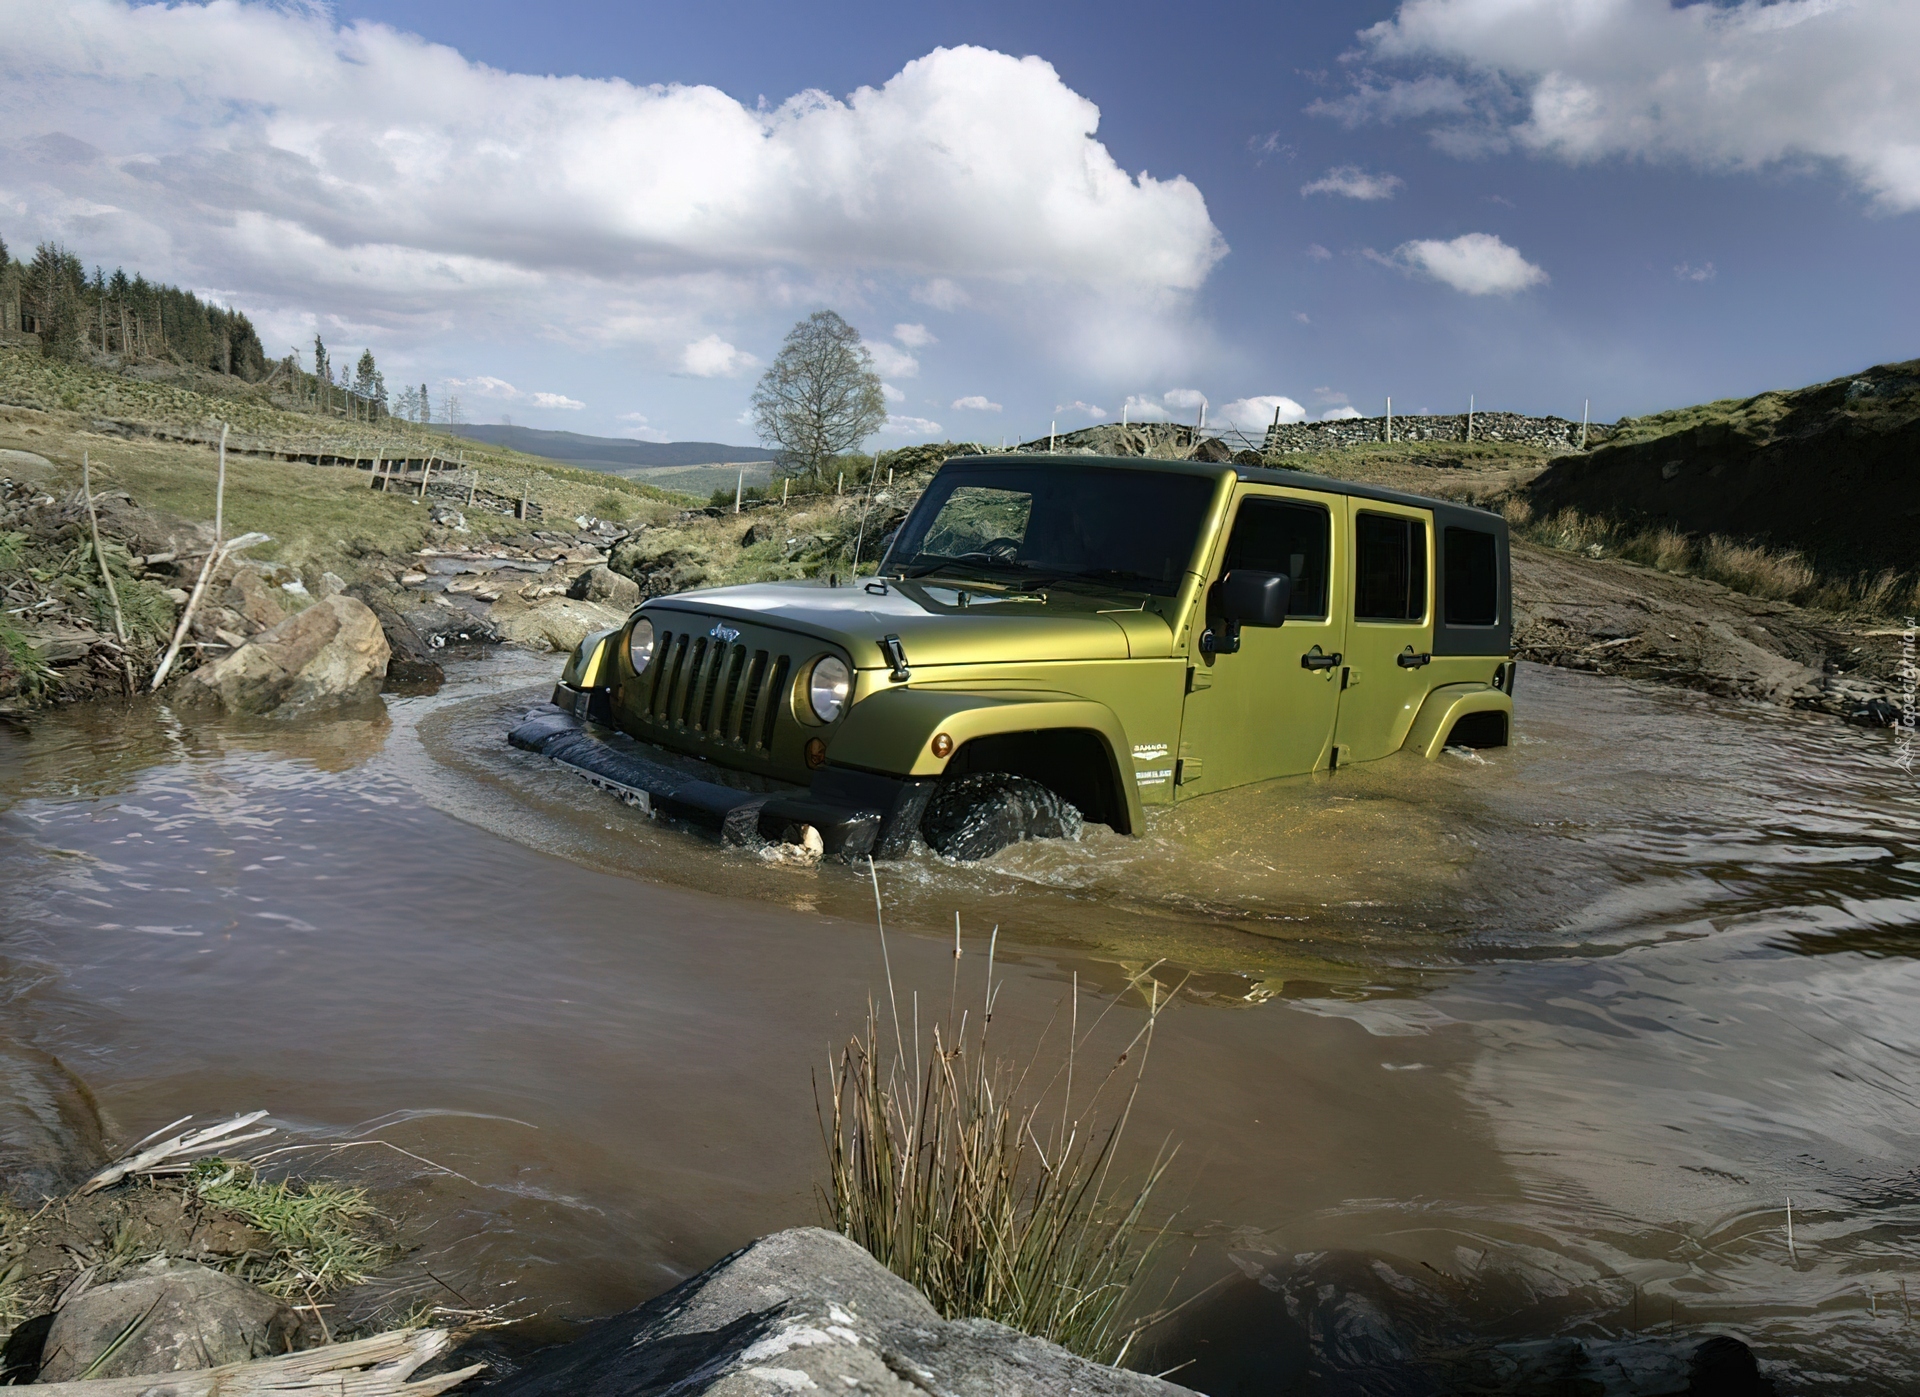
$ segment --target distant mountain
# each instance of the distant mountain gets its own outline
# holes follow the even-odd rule
[[[635,468],[678,467],[724,463],[732,465],[770,462],[773,454],[764,447],[694,441],[661,443],[495,424],[463,424],[444,429],[465,437],[586,468],[612,472]]]

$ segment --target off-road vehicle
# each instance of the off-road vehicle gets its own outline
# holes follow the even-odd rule
[[[1447,745],[1504,746],[1512,723],[1508,531],[1498,515],[1460,505],[1281,469],[1134,458],[993,453],[946,462],[896,532],[874,577],[740,585],[647,599],[621,629],[591,636],[574,651],[552,696],[510,735],[651,809],[718,826],[738,841],[806,841],[839,856],[899,856],[919,838],[946,857],[981,858],[1018,839],[1077,832],[1083,819],[1139,835],[1146,808],[1253,782],[1328,770],[1409,750],[1432,759]]]

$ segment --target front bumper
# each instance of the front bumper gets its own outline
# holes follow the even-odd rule
[[[802,825],[818,830],[829,857],[899,857],[912,846],[934,780],[899,778],[828,765],[816,774],[810,788],[772,794],[746,791],[689,775],[648,754],[659,749],[604,726],[611,715],[603,691],[582,690],[556,685],[553,702],[535,708],[507,734],[510,745],[554,759],[593,783],[652,813],[656,811],[716,829],[732,843],[799,842]]]

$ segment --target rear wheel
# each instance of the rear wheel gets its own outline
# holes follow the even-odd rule
[[[966,775],[943,782],[930,799],[921,821],[922,834],[930,848],[943,857],[963,861],[984,860],[1009,845],[1030,839],[1051,838],[1078,839],[1084,826],[1081,812],[1048,787],[1029,778],[997,771]]]

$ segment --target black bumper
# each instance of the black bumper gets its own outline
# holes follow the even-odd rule
[[[808,791],[773,795],[744,791],[694,777],[647,756],[648,745],[613,731],[591,732],[587,724],[605,720],[604,695],[557,685],[554,702],[534,708],[508,735],[509,744],[564,764],[595,784],[647,809],[717,829],[732,843],[797,842],[802,825],[818,830],[828,855],[844,858],[898,856],[910,849],[934,781],[898,778],[829,766],[817,773]]]

